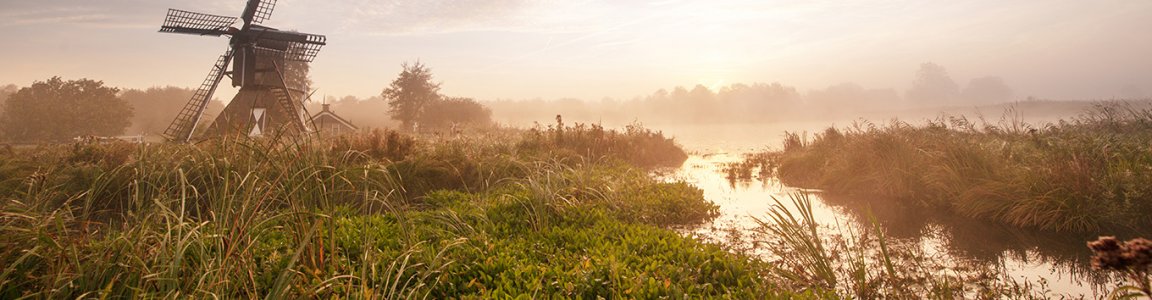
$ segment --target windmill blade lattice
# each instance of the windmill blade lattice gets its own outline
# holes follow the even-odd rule
[[[288,51],[286,58],[290,60],[306,62],[312,62],[318,54],[320,50],[324,45],[325,36],[309,35],[309,39],[318,41],[321,43],[308,43],[290,42]]]
[[[212,97],[221,80],[225,74],[226,67],[232,58],[232,51],[230,50],[219,58],[208,75],[189,101],[165,131],[164,136],[170,140],[181,142],[185,142],[189,141],[203,115],[208,102]]]
[[[308,62],[312,62],[318,54],[320,50],[326,43],[326,36],[291,32],[279,32],[273,37],[269,37],[269,40],[286,37],[291,39],[285,40],[279,40],[275,43],[262,44],[265,46],[257,45],[255,48],[259,54],[265,54],[282,58],[289,61]]]
[[[237,18],[186,11],[174,9],[170,9],[161,28],[161,32],[192,34],[208,35],[219,36],[227,33],[227,29],[236,22]]]
[[[253,18],[253,22],[262,23],[271,17],[272,11],[274,10],[277,0],[261,0],[255,11]]]
[[[276,4],[276,0],[249,0],[241,17],[245,22],[245,28],[253,23],[261,23],[269,19]]]

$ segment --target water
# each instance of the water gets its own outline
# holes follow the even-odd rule
[[[929,254],[942,259],[1002,266],[1016,282],[1047,286],[1053,293],[1094,298],[1103,296],[1106,292],[1101,287],[1117,286],[1087,272],[1090,253],[1084,243],[1094,237],[1033,231],[933,212],[883,201],[857,201],[833,197],[813,191],[811,195],[814,216],[819,223],[835,230],[858,230],[871,225],[872,215],[890,239],[919,244]],[[777,198],[786,205],[790,203],[790,194],[804,191],[784,185],[774,178],[740,182],[729,181],[721,171],[724,163],[741,161],[742,153],[728,152],[694,153],[682,167],[665,176],[671,180],[684,180],[704,190],[704,196],[718,205],[721,214],[713,222],[693,228],[682,229],[683,233],[734,247],[741,247],[755,254],[768,255],[749,241],[765,238],[756,236],[757,218],[767,221],[769,211]]]
[[[1001,267],[1015,282],[1047,287],[1054,295],[1079,296],[1098,299],[1121,282],[1092,274],[1089,269],[1090,252],[1084,243],[1097,237],[1093,235],[1061,234],[1023,229],[905,206],[895,202],[872,199],[841,198],[809,190],[815,217],[818,222],[834,229],[826,232],[854,230],[871,226],[873,217],[890,239],[919,244],[925,252],[943,260],[974,263]],[[666,135],[672,136],[692,154],[682,167],[663,175],[671,180],[687,181],[702,189],[706,198],[719,206],[720,216],[709,224],[682,230],[684,234],[727,245],[733,249],[763,255],[765,251],[749,241],[766,238],[757,236],[755,217],[767,221],[775,198],[788,205],[790,194],[803,191],[784,185],[774,178],[763,178],[742,182],[732,182],[721,172],[724,164],[741,161],[744,153],[762,152],[780,146],[785,131],[800,132],[818,132],[830,124],[813,122],[796,124],[691,126],[662,128]]]

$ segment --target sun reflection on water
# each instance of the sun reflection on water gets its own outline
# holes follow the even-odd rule
[[[875,219],[888,237],[899,242],[918,244],[926,256],[942,260],[942,265],[961,267],[966,263],[987,264],[1001,269],[1016,282],[1048,287],[1054,294],[1093,297],[1102,296],[1108,288],[1118,282],[1091,273],[1087,264],[1090,253],[1083,242],[1091,238],[1032,231],[958,217],[890,203],[826,196],[817,191],[788,187],[775,178],[739,181],[729,180],[722,171],[724,164],[741,161],[742,155],[723,152],[692,155],[681,168],[658,175],[666,180],[688,182],[702,189],[705,197],[719,206],[720,216],[710,223],[678,230],[683,234],[722,245],[727,249],[771,260],[773,256],[763,245],[769,238],[758,232],[756,218],[766,220],[776,200],[788,204],[791,193],[808,192],[812,200],[813,216],[824,228],[824,232],[841,238],[858,234]]]

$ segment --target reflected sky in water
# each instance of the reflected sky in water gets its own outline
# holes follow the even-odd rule
[[[1084,242],[1096,237],[1071,234],[1056,234],[1017,228],[904,206],[894,202],[877,200],[861,201],[857,199],[819,195],[819,191],[812,191],[813,216],[827,229],[822,232],[833,234],[850,235],[860,231],[861,226],[869,226],[873,215],[890,239],[919,244],[927,254],[955,263],[963,261],[1002,266],[1016,282],[1038,285],[1042,282],[1054,293],[1098,297],[1104,295],[1101,285],[1106,288],[1118,285],[1092,276],[1088,272],[1089,251]],[[742,153],[757,150],[750,147],[737,147],[740,151],[728,152],[718,150],[729,145],[714,143],[711,148],[693,155],[682,167],[662,175],[669,180],[680,180],[688,182],[702,189],[706,198],[719,205],[721,215],[709,224],[680,230],[685,234],[696,236],[709,241],[726,244],[735,251],[746,251],[760,255],[770,255],[756,241],[764,241],[765,237],[758,237],[754,230],[757,224],[754,218],[767,219],[776,198],[787,207],[791,207],[790,194],[803,191],[784,185],[773,177],[741,182],[729,181],[721,171],[725,163],[741,161]]]

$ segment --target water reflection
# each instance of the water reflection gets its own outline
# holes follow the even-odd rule
[[[883,199],[869,199],[863,202],[859,198],[845,197],[825,194],[820,196],[824,204],[840,208],[842,213],[849,214],[855,221],[868,220],[870,213],[890,237],[924,243],[938,243],[950,258],[970,260],[985,264],[1000,264],[1007,268],[1011,274],[1020,276],[1031,281],[1045,279],[1049,285],[1060,290],[1077,290],[1090,296],[1094,289],[1108,283],[1109,279],[1091,271],[1089,264],[1091,253],[1085,246],[1085,242],[1097,238],[1091,235],[1045,232],[957,216],[953,214],[910,206],[894,201]]]
[[[1058,294],[1100,297],[1108,287],[1118,286],[1118,282],[1091,272],[1088,265],[1090,253],[1084,243],[1096,237],[1074,234],[1057,234],[1008,226],[905,205],[895,201],[834,196],[816,193],[812,198],[815,218],[825,225],[833,225],[841,230],[859,230],[870,225],[874,218],[890,239],[919,244],[934,256],[955,262],[962,261],[1002,267],[1014,280],[1038,286],[1042,283]],[[726,153],[712,153],[705,155],[694,155],[679,169],[664,176],[671,180],[683,180],[694,184],[704,190],[705,197],[720,206],[721,216],[710,224],[681,230],[686,234],[726,245],[733,250],[763,255],[757,251],[756,242],[765,240],[756,238],[754,229],[757,225],[753,218],[764,218],[774,203],[773,198],[788,201],[789,194],[799,190],[784,185],[774,178],[760,178],[753,180],[729,180],[722,169],[724,164],[739,161],[741,155]]]

